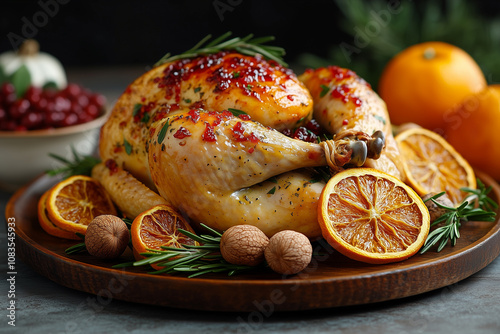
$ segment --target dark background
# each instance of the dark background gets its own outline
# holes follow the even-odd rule
[[[346,22],[345,14],[339,7],[339,3],[359,3],[367,8],[371,1],[355,0],[318,0],[296,1],[260,0],[189,0],[185,1],[155,0],[142,1],[118,0],[85,1],[73,0],[46,0],[26,1],[2,0],[0,7],[0,52],[13,49],[12,36],[32,37],[38,40],[42,51],[55,55],[67,68],[104,67],[130,65],[138,65],[147,68],[168,52],[176,54],[187,50],[207,34],[217,36],[227,31],[232,31],[234,36],[244,36],[250,33],[260,36],[272,35],[276,37],[274,44],[285,48],[287,52],[285,59],[290,64],[310,65],[298,56],[308,53],[338,65],[352,68],[374,85],[384,64],[393,54],[383,53],[385,47],[364,48],[356,61],[346,63],[344,57],[339,57],[339,45],[343,42],[353,44],[353,29],[364,24]],[[498,50],[489,46],[499,44],[483,37],[481,49],[474,44],[476,36],[486,37],[496,26],[479,27],[482,18],[489,19],[500,16],[500,4],[499,0],[477,1],[470,0],[426,1],[392,0],[416,18],[415,31],[425,29],[426,22],[419,22],[420,17],[433,18],[429,10],[429,3],[437,4],[448,17],[454,11],[458,2],[473,6],[480,15],[471,22],[466,22],[469,17],[467,10],[457,19],[470,33],[467,39],[462,32],[445,36],[449,43],[462,47],[478,61],[488,77],[500,77]],[[420,41],[417,33],[413,34],[411,25],[406,38],[400,39],[400,49]],[[331,53],[335,48],[337,52],[336,58]],[[442,15],[435,20],[444,20]],[[25,36],[27,31],[34,36]],[[46,14],[48,7],[52,13]],[[438,30],[446,30],[446,25]]]
[[[334,2],[330,0],[306,1],[225,0],[179,1],[152,0],[146,1],[81,1],[73,0],[64,5],[59,4],[58,13],[48,19],[48,23],[39,29],[35,37],[40,42],[42,50],[58,57],[65,66],[72,66],[145,63],[153,63],[167,52],[177,53],[187,50],[208,33],[217,36],[229,30],[237,37],[252,33],[257,36],[272,35],[276,37],[276,45],[286,47],[289,59],[306,50],[320,55],[325,54],[325,43],[334,43],[340,40],[339,31],[335,24],[339,13]],[[37,1],[2,1],[0,50],[12,49],[7,33],[11,32],[21,35],[24,23],[23,16],[32,22],[37,12],[43,10]],[[215,8],[214,3],[219,4],[219,12]],[[40,0],[45,3],[49,0]]]

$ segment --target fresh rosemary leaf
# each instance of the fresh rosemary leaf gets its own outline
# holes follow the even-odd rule
[[[158,143],[162,143],[166,135],[167,130],[170,125],[170,120],[168,119],[166,123],[163,126],[158,135]]]
[[[93,167],[102,161],[96,157],[90,156],[80,156],[71,145],[71,149],[73,156],[73,162],[63,157],[53,153],[49,153],[49,156],[63,164],[63,166],[61,167],[46,171],[47,174],[51,176],[59,175],[63,175],[65,178],[70,176],[77,175],[85,175],[90,176]]]
[[[228,112],[229,110],[234,116],[247,115],[247,113],[241,110],[233,108],[228,108]]]
[[[209,42],[208,41],[212,38],[211,34],[205,37],[197,43],[190,49],[178,55],[173,56],[169,53],[162,57],[154,66],[154,68],[163,64],[181,59],[192,58],[200,56],[217,53],[226,50],[234,50],[243,54],[251,56],[255,56],[259,54],[268,59],[275,61],[283,66],[287,66],[283,59],[286,51],[281,47],[265,45],[265,43],[274,40],[274,37],[270,36],[255,38],[250,34],[242,38],[236,37],[228,39],[232,34],[231,32],[227,32]]]
[[[154,264],[164,268],[148,273],[155,274],[159,274],[166,273],[171,274],[183,272],[188,272],[192,273],[189,277],[194,277],[213,272],[227,272],[232,275],[240,271],[255,268],[248,266],[239,266],[228,263],[223,258],[220,252],[220,239],[222,234],[214,230],[203,224],[200,225],[213,234],[211,235],[196,235],[191,232],[182,229],[178,229],[179,232],[199,242],[202,245],[181,245],[186,248],[179,248],[162,246],[162,250],[158,250],[147,249],[149,253],[140,253],[147,258],[115,266],[112,268],[120,268],[133,266],[135,267]]]
[[[272,189],[267,192],[267,194],[271,194],[271,195],[275,193],[276,189],[276,187],[275,185]]]
[[[320,85],[320,86],[322,89],[320,93],[320,97],[324,97],[329,91],[330,89],[331,88],[323,84]]]
[[[493,222],[496,218],[496,210],[499,205],[489,198],[487,194],[491,191],[491,187],[487,189],[480,180],[477,179],[478,189],[472,189],[464,188],[462,190],[472,193],[458,207],[454,208],[443,205],[435,200],[444,194],[444,192],[440,193],[429,198],[437,206],[446,210],[446,212],[432,223],[431,227],[440,224],[445,224],[430,232],[420,251],[421,255],[438,243],[437,252],[439,252],[447,245],[449,240],[452,246],[456,245],[457,241],[460,237],[459,229],[463,222],[472,221],[482,221]]]
[[[135,116],[138,114],[142,107],[142,104],[138,103],[134,105],[132,115]]]
[[[125,139],[124,138],[123,145],[125,149],[126,154],[129,155],[132,153],[132,145]]]

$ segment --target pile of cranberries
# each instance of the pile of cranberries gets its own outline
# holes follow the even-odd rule
[[[281,132],[291,138],[313,143],[318,143],[318,137],[321,135],[322,131],[321,127],[314,118],[304,125],[294,130],[286,129]]]
[[[10,83],[6,82],[0,88],[0,131],[21,131],[65,127],[88,122],[100,116],[104,111],[105,99],[103,95],[92,93],[76,84],[72,83],[62,90],[46,89],[30,86],[23,97],[18,98],[14,86]]]

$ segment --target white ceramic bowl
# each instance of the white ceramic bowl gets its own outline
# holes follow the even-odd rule
[[[60,167],[61,163],[48,155],[52,153],[73,161],[72,146],[81,155],[91,155],[96,153],[99,137],[100,128],[107,119],[110,113],[106,113],[93,121],[73,126],[53,129],[26,131],[28,132],[12,132],[0,131],[0,189],[8,191],[13,191],[26,184],[36,177],[48,170]]]

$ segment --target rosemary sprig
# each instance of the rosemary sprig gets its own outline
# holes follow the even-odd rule
[[[86,251],[86,249],[85,242],[81,242],[70,247],[65,250],[65,253],[69,255],[79,253],[85,251]],[[83,234],[76,232],[76,235],[82,239],[83,241],[85,238],[85,236]]]
[[[192,273],[187,277],[190,278],[210,273],[215,273],[226,272],[230,276],[242,271],[252,269],[256,267],[231,264],[224,260],[220,252],[220,244],[221,234],[205,225],[200,224],[213,235],[198,235],[182,229],[178,229],[179,232],[201,244],[199,245],[181,245],[185,248],[179,248],[162,246],[162,250],[158,250],[148,249],[148,252],[140,254],[146,257],[139,261],[124,263],[113,266],[113,268],[118,268],[143,266],[155,264],[163,269],[149,272],[151,274],[157,274],[166,273],[173,274],[183,272]]]
[[[65,177],[76,175],[90,175],[93,167],[102,161],[96,157],[90,156],[80,156],[76,151],[72,145],[71,150],[73,157],[73,162],[67,159],[53,153],[49,153],[49,156],[55,159],[64,164],[63,167],[53,169],[46,172],[48,175],[53,176],[61,174]]]
[[[232,33],[227,31],[226,33],[208,42],[212,38],[211,34],[206,36],[194,46],[190,49],[178,55],[172,55],[168,53],[159,60],[154,66],[155,67],[159,66],[165,63],[181,59],[192,58],[202,55],[214,54],[224,50],[234,50],[242,54],[253,56],[259,54],[268,59],[273,60],[286,67],[289,66],[284,62],[283,57],[286,54],[284,49],[276,46],[264,45],[266,43],[274,40],[274,36],[269,36],[254,38],[252,33],[242,38],[236,37],[228,39]]]
[[[498,204],[488,197],[488,193],[491,191],[491,187],[486,188],[482,182],[478,179],[478,189],[462,188],[461,190],[471,193],[457,208],[445,206],[435,200],[444,194],[444,192],[435,195],[428,199],[435,203],[438,207],[448,210],[430,225],[432,226],[442,223],[445,224],[433,230],[428,236],[420,252],[422,254],[429,250],[434,245],[438,244],[437,252],[439,252],[447,245],[449,240],[451,245],[455,246],[457,240],[460,236],[459,229],[463,222],[472,221],[483,221],[494,222],[496,215],[495,211],[498,207]]]

